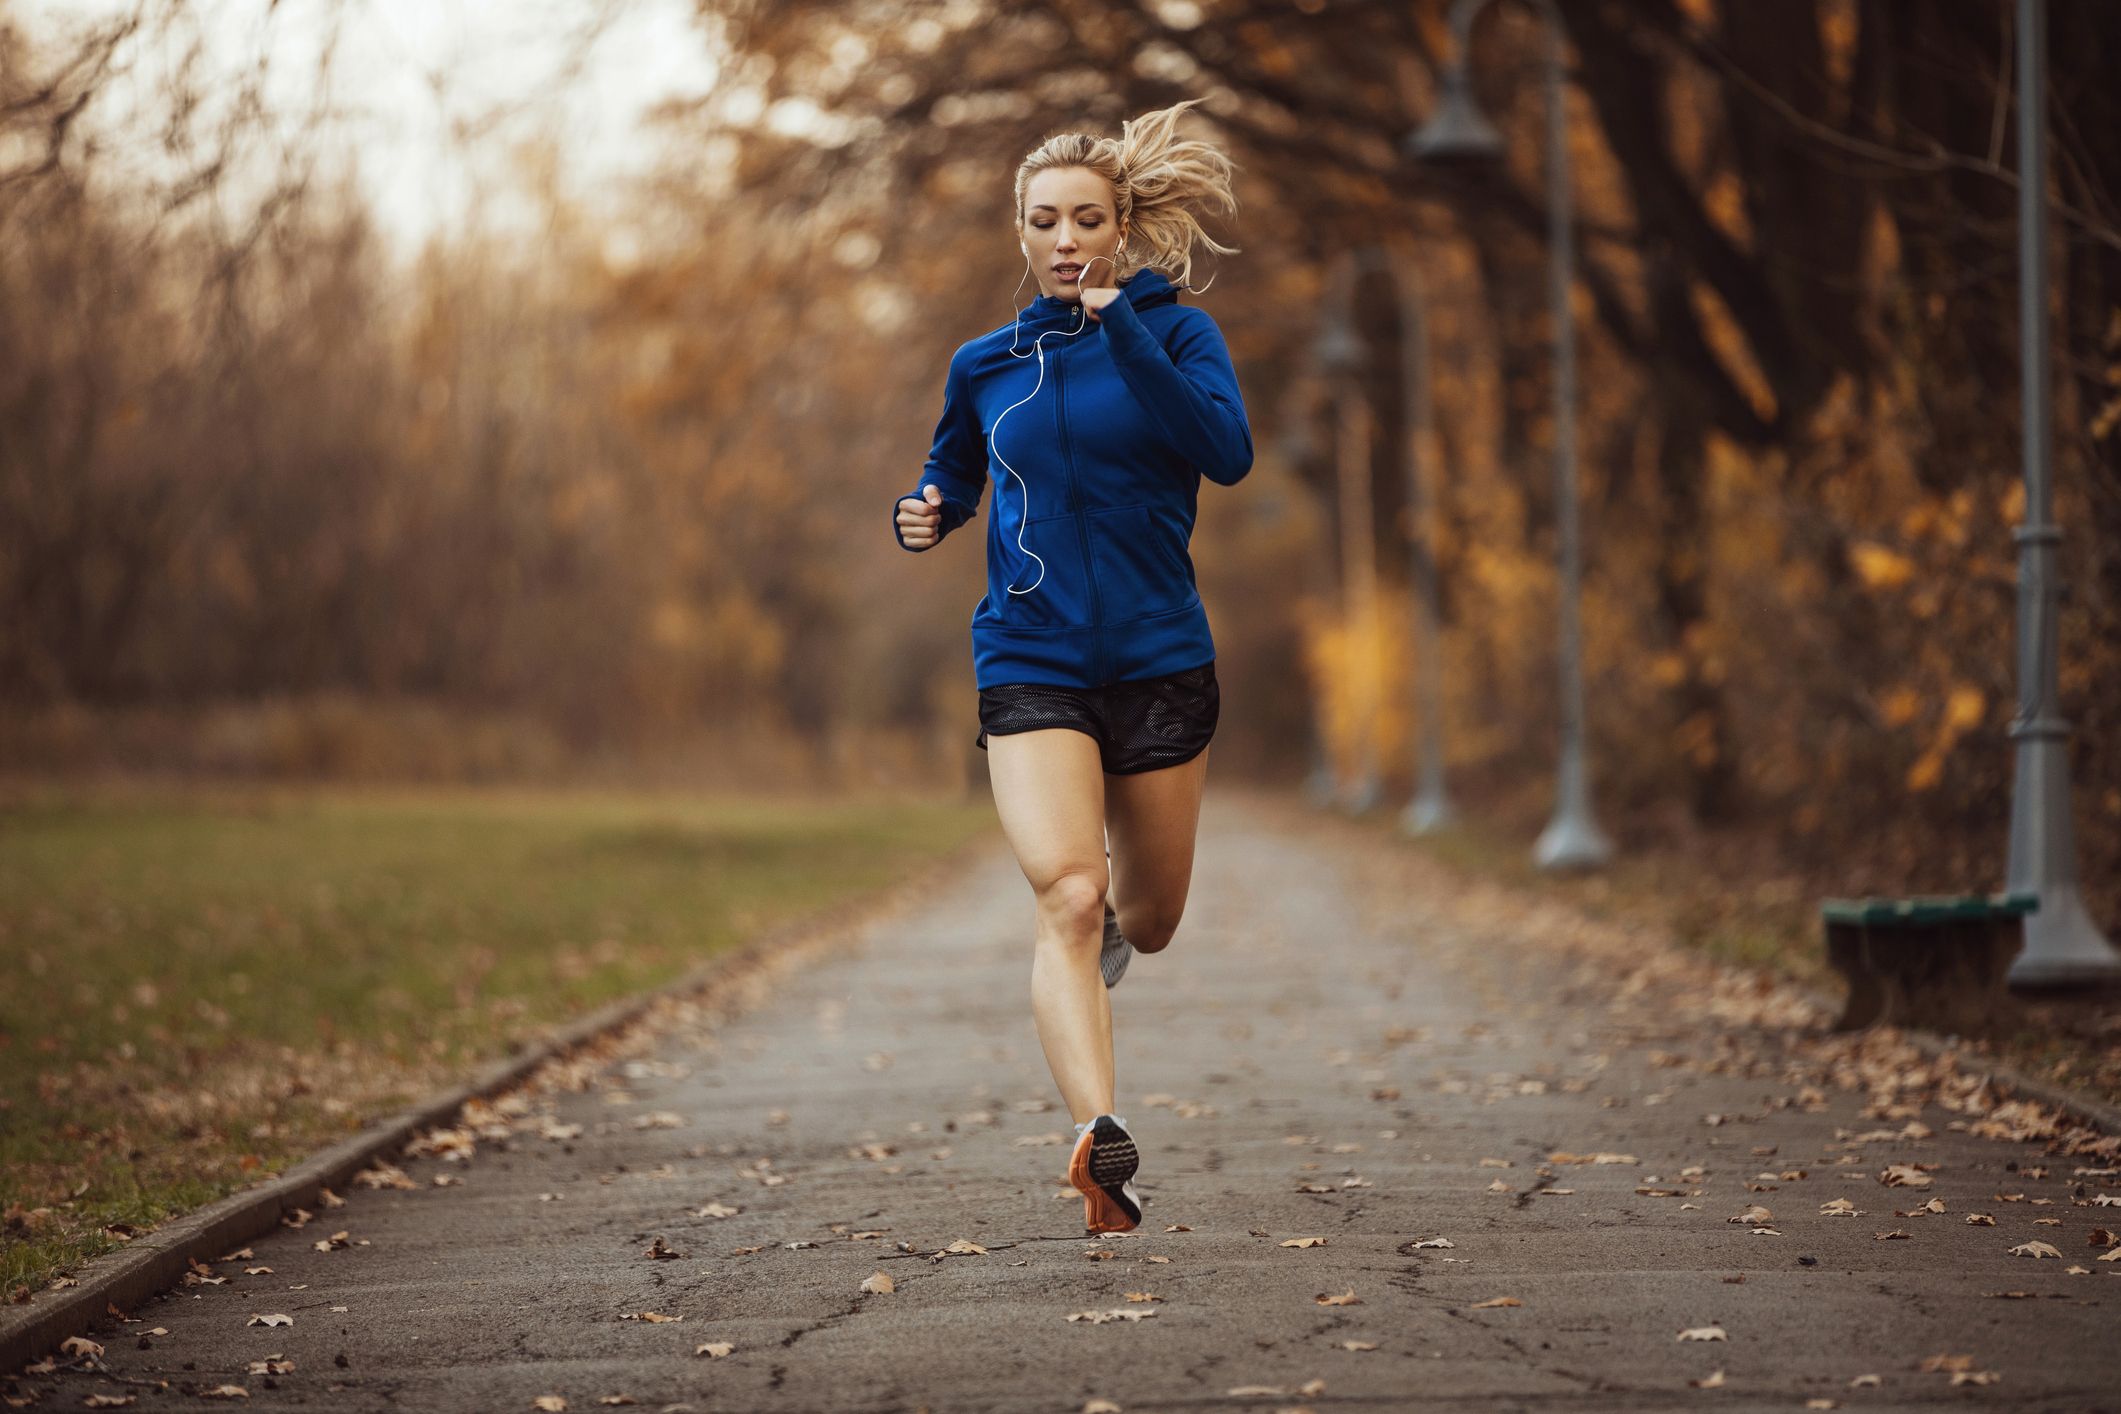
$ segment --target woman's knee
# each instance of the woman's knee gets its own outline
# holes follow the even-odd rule
[[[1101,936],[1108,877],[1101,864],[1094,868],[1065,871],[1048,880],[1036,890],[1039,911],[1065,936],[1078,939],[1086,936]]]

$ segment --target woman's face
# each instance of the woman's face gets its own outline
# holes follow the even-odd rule
[[[1069,301],[1078,300],[1080,287],[1115,287],[1115,257],[1120,242],[1112,186],[1106,179],[1083,167],[1048,168],[1035,173],[1027,184],[1021,232],[1032,269],[1044,294]]]

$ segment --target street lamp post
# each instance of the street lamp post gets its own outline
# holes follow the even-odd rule
[[[1432,475],[1425,445],[1432,423],[1428,332],[1424,294],[1414,262],[1410,259],[1394,274],[1400,295],[1408,502],[1414,518],[1410,540],[1411,581],[1415,589],[1415,665],[1420,738],[1418,748],[1416,793],[1400,814],[1401,832],[1413,836],[1429,834],[1453,825],[1456,817],[1446,789],[1441,720],[1443,708],[1436,549],[1435,499],[1438,479]]]
[[[1566,33],[1555,0],[1532,0],[1545,23],[1548,40],[1546,71],[1550,285],[1555,343],[1554,476],[1560,545],[1559,666],[1562,743],[1555,812],[1535,846],[1535,862],[1544,869],[1593,868],[1610,859],[1613,847],[1593,818],[1588,785],[1579,627],[1580,557],[1575,455],[1576,378],[1574,324],[1570,295],[1572,264],[1571,186],[1564,99]],[[1472,93],[1469,62],[1471,24],[1488,0],[1456,0],[1449,14],[1457,53],[1442,77],[1442,99],[1435,114],[1404,146],[1409,156],[1428,161],[1495,160],[1504,152],[1503,138],[1479,110]]]
[[[2019,551],[2018,628],[2018,711],[2010,730],[2016,746],[2006,890],[2038,894],[2039,907],[2024,918],[2024,947],[2007,974],[2011,985],[2058,986],[2106,983],[2121,977],[2121,960],[2085,907],[2078,884],[2066,746],[2070,729],[2059,708],[2057,682],[2058,587],[2055,560],[2061,532],[2052,519],[2045,133],[2045,0],[2018,0],[2016,48],[2019,192],[2022,424],[2026,519],[2015,535]]]
[[[1339,271],[1340,298],[1333,301],[1318,348],[1318,360],[1329,381],[1336,418],[1336,486],[1338,491],[1346,643],[1350,644],[1348,688],[1352,705],[1354,766],[1340,803],[1348,813],[1360,815],[1375,807],[1383,793],[1375,752],[1373,671],[1374,636],[1370,631],[1370,607],[1374,602],[1374,545],[1370,531],[1370,416],[1359,377],[1367,362],[1353,323],[1353,297],[1361,264],[1347,261]]]
[[[1317,712],[1308,713],[1310,765],[1303,789],[1306,800],[1316,809],[1331,808],[1335,797],[1335,779],[1330,757]],[[1280,453],[1285,464],[1292,468],[1302,467],[1315,451],[1315,444],[1303,411],[1292,405],[1284,408],[1280,438]]]

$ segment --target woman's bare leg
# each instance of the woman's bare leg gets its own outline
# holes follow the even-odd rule
[[[1149,772],[1104,776],[1106,821],[1111,841],[1112,899],[1122,933],[1141,953],[1159,952],[1169,944],[1183,913],[1192,877],[1198,821],[1209,749],[1205,747],[1193,760]]]
[[[1049,1066],[1074,1123],[1114,1111],[1115,1081],[1110,1000],[1099,970],[1104,905],[1109,879],[1104,843],[1105,782],[1097,742],[1088,734],[1064,727],[987,737],[989,773],[1003,830],[1034,893],[1035,937],[1032,980],[1034,1020]]]

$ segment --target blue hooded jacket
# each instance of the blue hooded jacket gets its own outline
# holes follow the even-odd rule
[[[988,586],[971,624],[977,688],[1020,682],[1089,687],[1162,676],[1212,661],[1215,652],[1188,551],[1201,477],[1234,486],[1254,460],[1251,432],[1223,335],[1205,310],[1180,304],[1167,276],[1144,268],[1119,286],[1120,294],[1088,322],[1076,302],[1040,294],[1018,319],[960,345],[951,358],[934,444],[913,497],[931,483],[942,493],[937,541],[974,516],[988,481],[996,488],[986,541]]]

